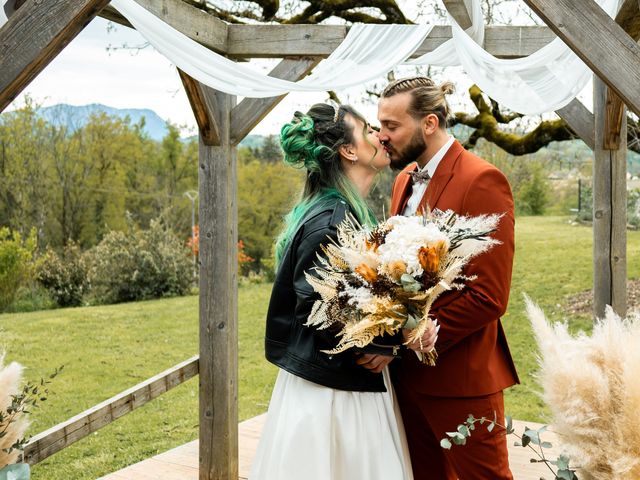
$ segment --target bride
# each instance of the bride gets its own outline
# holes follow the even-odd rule
[[[378,172],[389,165],[389,160],[378,138],[378,133],[351,107],[344,105],[315,104],[306,114],[296,112],[292,121],[283,126],[280,138],[286,164],[306,170],[306,181],[301,199],[287,216],[284,229],[276,243],[277,272],[267,315],[265,347],[267,359],[280,368],[270,403],[266,422],[254,461],[250,480],[283,480],[305,478],[312,480],[397,480],[413,478],[404,431],[386,365],[399,348],[401,337],[380,339],[376,346],[357,353],[351,350],[335,355],[322,353],[338,343],[334,332],[304,326],[317,296],[305,278],[305,272],[313,274],[313,267],[323,253],[322,245],[337,238],[336,226],[350,213],[363,225],[374,225],[376,220],[364,201]],[[432,349],[437,335],[433,332],[423,339],[423,349]],[[376,364],[379,368],[365,369],[360,363]]]

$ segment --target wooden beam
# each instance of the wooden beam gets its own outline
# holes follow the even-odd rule
[[[21,5],[25,1],[23,0],[7,0],[2,7],[1,2],[0,3],[0,8],[3,8],[5,14],[7,18],[10,18]]]
[[[623,117],[626,113],[625,106],[620,97],[613,92],[610,88],[607,88],[605,113],[604,131],[602,132],[603,138],[603,148],[609,150],[617,150],[620,146]],[[621,6],[619,11],[615,18],[616,23],[620,25],[625,32],[636,42],[640,37],[640,9],[638,0],[625,0]],[[626,143],[626,134],[624,140]]]
[[[233,25],[228,25],[229,32],[228,45],[228,56],[240,58],[274,58],[292,56],[316,56],[325,57],[331,54],[343,40],[347,32],[347,27],[338,25]],[[548,28],[537,26],[487,26],[485,32],[485,47],[490,54],[502,58],[516,58],[529,55],[556,38]],[[450,26],[435,26],[423,43],[414,53],[416,57],[433,50],[452,37]]]
[[[205,46],[220,53],[226,53],[233,58],[274,58],[312,56],[328,57],[346,36],[349,27],[334,25],[257,25],[226,24],[213,16],[177,0],[173,0],[183,4],[182,8],[196,10],[192,14],[198,21],[195,25],[201,26],[192,32],[189,22],[178,22],[173,18],[167,16],[163,18],[176,29]],[[553,40],[555,36],[548,27],[536,26],[487,26],[485,32],[485,47],[489,53],[500,58],[517,58],[529,55]],[[415,52],[416,57],[433,50],[452,37],[450,26],[435,26],[423,43]],[[129,27],[130,23],[112,7],[107,7],[100,15],[105,18]],[[216,26],[210,35],[207,26],[208,21],[214,22]],[[144,6],[153,0],[135,0]],[[228,29],[228,38],[223,36],[222,28]],[[153,12],[157,10],[149,7]]]
[[[53,427],[31,438],[25,447],[23,455],[23,461],[33,465],[43,460],[103,427],[126,414],[156,398],[167,391],[181,384],[198,374],[199,357],[195,356],[187,360],[85,411],[64,422]]]
[[[19,94],[97,14],[110,0],[28,0],[25,4],[18,9],[0,30],[0,44],[2,48],[0,59],[0,111],[4,110]]]
[[[531,7],[564,42],[636,113],[640,113],[640,46],[610,17],[592,0],[525,0],[526,4]]]
[[[640,40],[640,0],[625,0],[621,6],[615,18],[616,22],[630,37],[636,41]]]
[[[220,128],[215,114],[218,110],[216,103],[216,97],[211,95],[206,95],[203,91],[202,84],[178,68],[178,72],[184,87],[198,126],[202,140],[206,146],[221,145]]]
[[[214,104],[218,107],[216,111],[210,111],[208,115],[215,115],[219,128],[220,146],[206,145],[201,134],[199,152],[200,293],[199,314],[200,321],[199,458],[199,480],[238,479],[238,345],[237,298],[237,152],[230,140],[230,115],[235,103],[235,97],[221,93],[202,85],[202,94],[207,98],[206,105]]]
[[[140,5],[177,30],[210,49],[220,53],[225,53],[227,48],[227,24],[216,17],[196,7],[189,5],[181,0],[134,0]],[[109,6],[100,14],[105,18],[125,26],[132,26],[115,8]]]
[[[593,226],[594,318],[603,318],[606,305],[611,305],[616,313],[622,316],[626,315],[626,285],[627,279],[626,256],[626,174],[627,170],[626,155],[626,142],[619,142],[617,149],[607,149],[604,145],[604,135],[607,113],[607,86],[599,79],[594,77],[594,97],[595,139],[593,174]],[[620,136],[626,139],[626,115],[623,110]]]
[[[236,146],[286,95],[268,98],[245,98],[231,111],[231,142]],[[318,57],[305,57],[300,59],[284,59],[270,72],[269,76],[292,81],[296,81],[307,75],[322,59]]]
[[[468,10],[465,4],[464,0],[443,0],[444,5],[449,13],[455,20],[462,29],[466,29],[472,26],[472,21]]]
[[[566,106],[556,111],[556,112],[583,141],[588,146],[593,150],[595,146],[594,133],[594,115],[576,98]]]
[[[614,93],[610,88],[607,88],[607,92],[605,106],[604,124],[602,133],[603,139],[603,148],[607,150],[616,150],[620,148],[622,124],[624,115],[626,115],[626,108],[619,96]],[[627,139],[625,133],[624,139],[625,143]]]
[[[108,5],[99,13],[98,17],[99,16],[106,20],[111,21],[118,24],[129,28],[133,28],[130,22],[123,16],[119,12],[116,8],[111,6],[112,5]]]

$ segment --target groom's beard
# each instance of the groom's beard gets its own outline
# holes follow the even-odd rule
[[[409,164],[417,160],[417,158],[423,154],[427,147],[421,132],[422,131],[416,130],[410,141],[409,145],[401,151],[396,150],[392,144],[387,144],[387,147],[390,154],[390,167],[395,170],[401,170]]]

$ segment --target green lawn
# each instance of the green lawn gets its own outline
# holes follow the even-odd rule
[[[0,330],[8,361],[17,360],[27,367],[27,378],[36,379],[62,364],[65,371],[53,381],[54,393],[33,416],[32,434],[56,424],[197,353],[197,296],[172,299],[101,307],[67,309],[21,314],[0,314]],[[517,251],[511,300],[504,324],[523,384],[508,391],[506,398],[507,410],[514,417],[535,421],[544,421],[545,410],[537,394],[535,379],[535,348],[523,307],[522,293],[527,292],[555,320],[563,319],[562,308],[567,295],[591,288],[591,229],[583,226],[570,226],[564,217],[532,217],[517,219]],[[197,434],[197,379],[193,379],[33,468],[33,480],[92,479],[196,438]],[[242,420],[266,411],[276,369],[263,359],[263,323],[271,285],[245,285],[239,290],[240,344],[239,412]],[[640,277],[640,232],[630,232],[628,254],[629,277]],[[567,318],[575,328],[589,328],[590,318]]]

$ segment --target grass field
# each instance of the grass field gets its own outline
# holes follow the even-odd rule
[[[20,314],[0,314],[0,337],[9,361],[17,360],[27,367],[26,377],[36,379],[64,363],[64,372],[53,381],[54,393],[33,416],[32,434],[56,424],[197,353],[197,296],[172,299],[99,307],[66,309]],[[534,421],[544,421],[546,411],[537,394],[538,389],[534,378],[536,349],[523,308],[522,292],[526,292],[555,320],[563,319],[563,305],[568,295],[590,288],[592,279],[591,264],[591,228],[569,225],[564,217],[530,217],[517,219],[517,250],[510,305],[503,324],[523,383],[508,391],[506,397],[507,412],[517,418]],[[197,438],[197,379],[193,379],[33,468],[33,480],[92,479]],[[243,285],[239,292],[239,346],[240,356],[239,411],[242,420],[266,411],[276,369],[263,359],[263,323],[271,285]],[[640,232],[628,232],[628,269],[630,278],[640,277]],[[590,317],[567,319],[574,329],[590,327]]]

